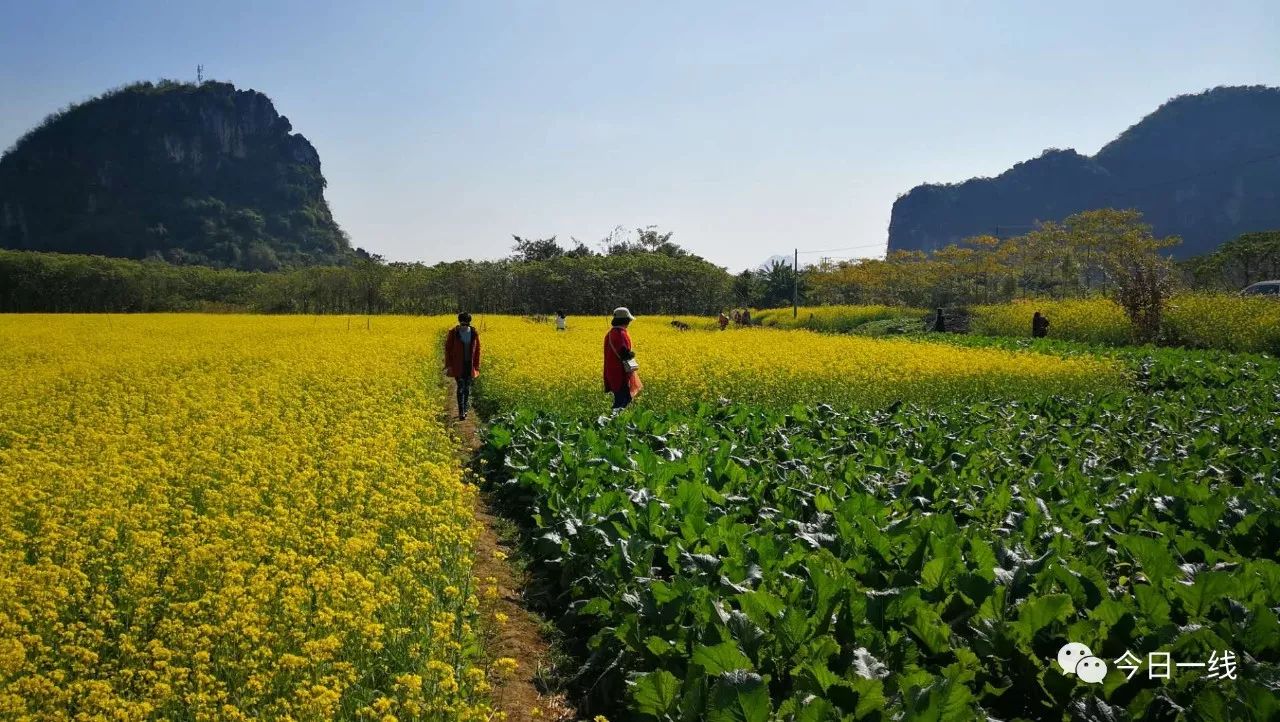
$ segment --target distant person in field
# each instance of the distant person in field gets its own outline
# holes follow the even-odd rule
[[[752,324],[752,320],[751,315],[749,309],[744,309],[741,317],[741,321],[742,325],[746,326],[750,326]]]
[[[739,309],[734,309],[732,313],[732,318],[735,325],[741,325],[741,314]]]
[[[726,329],[728,325],[730,320],[724,311],[720,311],[718,318],[718,322],[719,328],[722,331]]]
[[[555,324],[557,331],[565,331],[567,328],[567,318],[563,312],[557,312],[555,320]]]
[[[468,312],[458,313],[458,325],[451,329],[446,336],[444,352],[446,374],[455,380],[459,420],[466,420],[468,411],[470,391],[473,379],[478,377],[481,358],[481,349],[478,333],[471,325],[472,316]]]
[[[1032,334],[1033,338],[1044,338],[1047,336],[1048,328],[1050,324],[1047,318],[1042,315],[1040,311],[1036,311],[1033,316],[1032,323]]]
[[[943,310],[940,306],[939,308],[937,308],[935,317],[932,328],[934,332],[946,332],[946,325]]]
[[[617,411],[629,405],[642,388],[636,368],[632,343],[627,329],[634,317],[626,307],[619,307],[614,310],[611,327],[605,337],[603,347],[603,376],[605,391],[613,394],[613,409]]]

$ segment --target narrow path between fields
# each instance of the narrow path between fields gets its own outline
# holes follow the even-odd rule
[[[475,515],[481,530],[476,542],[474,576],[484,588],[487,578],[497,578],[498,598],[479,597],[486,650],[491,658],[512,657],[519,665],[511,678],[493,681],[492,697],[496,708],[506,713],[508,722],[555,722],[575,719],[574,710],[561,693],[542,694],[537,683],[538,675],[549,673],[551,666],[550,645],[541,632],[542,620],[522,604],[523,578],[498,552],[509,557],[514,553],[501,540],[495,530],[495,518],[490,509],[483,493],[477,497]],[[481,444],[474,419],[474,410],[467,420],[459,421],[454,383],[449,381],[446,409],[456,434],[462,443],[460,451],[467,462]],[[494,620],[497,614],[505,615],[506,621],[500,624]]]

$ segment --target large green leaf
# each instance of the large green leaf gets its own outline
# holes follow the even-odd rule
[[[679,698],[680,683],[674,675],[667,671],[660,669],[642,676],[630,684],[630,692],[635,711],[663,720],[675,712]]]
[[[800,704],[799,709],[795,712],[794,722],[829,722],[840,718],[838,712],[827,700],[814,696],[807,696]]]
[[[1023,641],[1030,641],[1037,632],[1054,622],[1063,620],[1075,610],[1068,594],[1049,594],[1025,600],[1018,608],[1018,616],[1014,626]]]
[[[1134,589],[1134,594],[1140,611],[1144,616],[1146,624],[1153,629],[1169,623],[1171,609],[1162,589],[1149,585],[1137,585]]]
[[[928,687],[915,693],[913,703],[909,708],[906,718],[912,722],[968,722],[974,719],[973,698],[971,690],[965,685],[955,680],[940,678]]]
[[[781,616],[785,608],[785,604],[782,600],[767,592],[758,590],[737,594],[736,598],[744,612],[756,623],[762,625],[771,624],[774,618]]]
[[[722,719],[747,719],[743,700],[762,699],[787,718],[1020,719],[1069,714],[1103,720],[1109,712],[1141,719],[1187,711],[1266,719],[1259,684],[1195,685],[1133,690],[1117,673],[1095,689],[1054,671],[1049,661],[1065,638],[1122,650],[1235,648],[1268,666],[1279,644],[1280,566],[1266,557],[1280,542],[1280,504],[1272,473],[1280,463],[1273,439],[1280,438],[1280,364],[1206,357],[1184,362],[1162,350],[1146,350],[1152,358],[1138,378],[1145,391],[1079,401],[1047,398],[856,411],[817,407],[789,415],[742,404],[704,404],[686,412],[639,410],[597,423],[524,413],[483,450],[488,480],[524,531],[537,591],[572,608],[572,645],[594,655],[582,677],[603,691],[633,679],[633,693],[616,700],[610,718],[641,717],[634,684],[644,680],[645,709],[669,708],[670,675],[682,677],[677,716],[683,722],[709,719],[713,705]],[[771,672],[773,683],[732,685],[723,676]],[[1260,666],[1256,680],[1276,676]],[[682,458],[657,452],[680,448]]]
[[[1208,571],[1197,574],[1191,583],[1176,583],[1170,587],[1177,598],[1181,600],[1183,609],[1190,619],[1198,619],[1204,616],[1215,603],[1225,600],[1236,588],[1237,583],[1232,574],[1224,571]]]
[[[733,641],[729,641],[712,646],[701,646],[695,649],[692,658],[693,663],[699,665],[710,675],[714,676],[736,670],[753,670],[754,668],[750,660]]]
[[[907,627],[921,643],[930,654],[940,654],[948,649],[951,632],[950,628],[933,609],[921,603],[914,607],[908,617]]]
[[[947,547],[951,552],[936,556],[925,564],[921,573],[921,579],[926,589],[932,590],[941,587],[962,570],[958,546],[952,545]]]
[[[1179,574],[1178,566],[1170,552],[1165,541],[1137,535],[1118,535],[1115,540],[1131,553],[1138,562],[1147,579],[1153,584],[1160,585],[1165,581],[1175,579]]]
[[[707,722],[768,722],[772,712],[772,705],[765,682],[759,675],[741,670],[720,674],[713,684],[707,712]]]

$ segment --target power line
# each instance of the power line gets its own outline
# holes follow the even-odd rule
[[[851,260],[873,258],[883,256],[885,252],[881,251],[873,256],[859,255],[824,256],[819,260],[826,261]]]
[[[867,244],[856,246],[826,249],[806,250],[797,251],[798,254],[805,254],[828,253],[842,251],[859,250],[869,248],[877,248],[886,246],[884,241],[879,243]]]

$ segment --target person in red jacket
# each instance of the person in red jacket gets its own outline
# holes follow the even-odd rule
[[[473,379],[479,376],[481,351],[478,333],[471,325],[471,314],[464,312],[458,314],[458,325],[449,330],[445,340],[444,357],[446,374],[456,381],[457,401],[460,419],[467,419],[470,392]]]
[[[633,362],[630,369],[628,362],[633,360],[635,355],[627,328],[634,317],[626,307],[620,307],[614,310],[611,328],[605,337],[603,347],[603,376],[605,391],[614,395],[613,409],[617,410],[627,407],[642,387]]]

